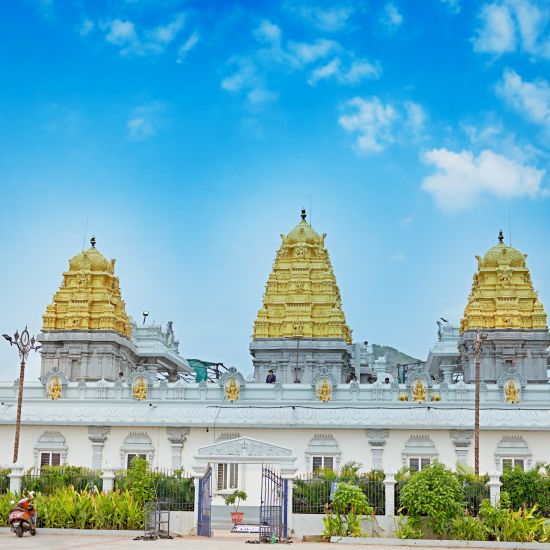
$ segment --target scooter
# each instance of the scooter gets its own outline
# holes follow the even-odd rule
[[[11,531],[15,533],[17,537],[22,537],[27,530],[32,536],[36,535],[36,512],[29,498],[22,499],[10,510],[9,519],[8,519]]]

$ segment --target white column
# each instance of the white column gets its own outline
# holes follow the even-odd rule
[[[114,489],[115,472],[113,468],[107,468],[104,468],[102,476],[102,492],[107,493],[112,492]]]
[[[199,507],[199,483],[202,476],[196,476],[192,479],[194,480],[194,518],[193,522],[194,528],[194,534],[197,535],[198,533],[198,529]]]
[[[385,516],[395,516],[395,486],[396,482],[394,473],[386,473],[384,481],[385,493]]]
[[[189,428],[184,427],[180,428],[167,428],[168,439],[171,445],[172,468],[175,469],[181,468],[181,455],[186,436],[189,432]]]
[[[500,497],[500,488],[502,484],[500,481],[500,472],[493,472],[489,474],[489,481],[487,485],[490,491],[490,497],[491,505],[496,507],[499,503]]]
[[[102,466],[102,452],[104,444],[110,431],[110,427],[100,426],[88,426],[88,437],[92,444],[92,469],[100,470]]]
[[[384,446],[387,438],[389,434],[389,430],[368,430],[367,435],[371,449],[372,460],[372,464],[371,469],[376,470],[383,470],[383,462],[382,458]]]
[[[22,465],[16,464],[12,464],[11,471],[9,475],[10,481],[10,492],[13,494],[20,494],[22,489],[22,481],[24,469]]]
[[[468,452],[471,441],[474,432],[467,430],[450,430],[450,435],[453,441],[455,448],[456,455],[458,463],[463,464],[468,464]]]

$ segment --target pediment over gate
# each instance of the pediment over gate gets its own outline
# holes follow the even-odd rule
[[[246,437],[240,437],[235,439],[224,441],[198,449],[198,457],[259,457],[263,458],[292,457],[292,450],[290,449],[271,444],[258,440]]]

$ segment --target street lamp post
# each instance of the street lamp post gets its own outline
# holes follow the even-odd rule
[[[36,341],[34,336],[30,336],[26,326],[21,335],[16,331],[13,337],[3,333],[3,337],[12,345],[15,345],[18,350],[21,362],[20,363],[20,371],[17,408],[16,425],[13,460],[13,464],[17,463],[18,458],[20,431],[22,403],[24,378],[26,362],[28,356],[31,351],[40,349],[41,345],[35,345]]]
[[[484,337],[478,329],[474,343],[475,361],[475,408],[474,431],[474,464],[475,474],[479,476],[479,423],[480,401],[480,357],[482,342]]]

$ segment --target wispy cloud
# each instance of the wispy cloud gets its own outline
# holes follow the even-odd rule
[[[199,33],[195,30],[187,39],[178,49],[177,58],[177,63],[183,63],[188,54],[198,43],[200,39]]]
[[[403,22],[403,17],[401,13],[397,7],[393,2],[387,2],[384,6],[381,12],[380,17],[380,21],[388,30],[393,31],[397,30],[401,26]]]
[[[118,47],[121,55],[126,56],[134,55],[138,56],[155,55],[163,53],[176,39],[185,25],[186,17],[184,13],[177,13],[165,24],[150,28],[139,34],[135,23],[128,19],[116,19],[104,20],[99,23],[100,27],[104,33],[105,40],[109,43]]]
[[[365,79],[372,79],[379,78],[381,74],[381,69],[379,63],[372,63],[366,59],[356,59],[352,60],[346,64],[340,57],[335,57],[326,63],[315,68],[311,73],[307,83],[314,85],[323,80],[329,80],[333,79],[340,84],[356,84]]]
[[[529,0],[501,0],[495,2],[483,4],[479,14],[479,26],[473,39],[474,51],[498,55],[514,52],[523,52],[535,56],[550,58],[550,35],[549,31],[550,11],[547,4],[542,7]]]
[[[346,3],[327,7],[318,5],[298,4],[289,2],[286,6],[288,11],[296,14],[316,28],[329,32],[336,32],[344,29],[355,12],[355,9],[352,4]]]
[[[359,153],[381,153],[388,146],[400,139],[405,139],[421,135],[426,119],[423,108],[414,102],[383,103],[377,96],[368,98],[356,97],[345,103],[344,108],[345,113],[339,117],[339,124],[347,131],[355,135],[355,146]]]
[[[501,80],[496,87],[496,91],[499,96],[503,98],[506,103],[530,121],[542,127],[550,133],[550,84],[545,79],[539,79],[531,82],[523,80],[519,74],[510,69],[506,69]]]
[[[425,178],[422,183],[422,188],[433,196],[437,207],[446,211],[456,211],[468,209],[474,206],[481,197],[486,196],[507,199],[526,197],[534,198],[541,195],[541,185],[545,171],[498,154],[490,150],[484,150],[477,156],[470,150],[455,152],[443,148],[426,151],[422,156],[423,162],[435,168],[435,173]]]
[[[277,94],[267,89],[262,79],[258,73],[255,63],[251,59],[245,58],[235,58],[230,62],[235,68],[231,74],[223,79],[221,83],[221,88],[227,92],[236,93],[243,93],[249,106],[254,107],[258,107],[271,102],[277,98]]]
[[[440,0],[442,4],[446,5],[450,12],[454,14],[456,14],[460,13],[461,9],[461,1],[459,0]]]
[[[162,102],[157,101],[142,105],[134,109],[127,120],[126,127],[128,140],[137,142],[145,140],[154,136],[162,125],[163,121],[163,116],[166,110],[166,105]]]

